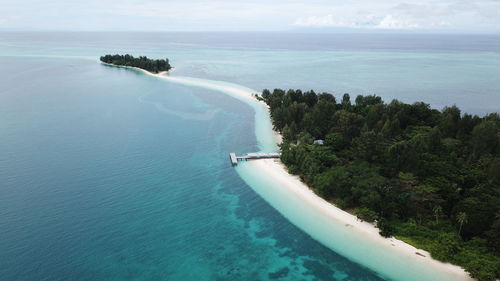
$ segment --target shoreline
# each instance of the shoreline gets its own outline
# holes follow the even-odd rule
[[[396,278],[400,280],[434,280],[438,281],[447,280],[465,280],[474,281],[462,267],[433,259],[427,251],[415,247],[393,237],[385,238],[379,235],[379,229],[372,224],[361,220],[320,197],[296,176],[288,173],[284,164],[278,159],[262,159],[244,163],[249,167],[256,170],[260,174],[265,174],[266,180],[276,184],[271,185],[279,188],[281,193],[286,192],[290,193],[290,200],[297,199],[309,206],[313,213],[321,216],[316,223],[308,223],[309,227],[324,227],[332,230],[331,236],[320,233],[316,235],[301,226],[299,219],[293,223],[318,241],[329,248],[338,252],[352,260],[361,264],[376,272],[381,272],[383,277]],[[393,274],[382,271],[377,267],[381,264],[376,259],[382,260],[386,263],[392,263],[393,266],[404,265],[413,267],[407,269],[409,274],[414,269],[414,276]],[[352,240],[363,239],[359,245],[352,246],[346,247],[338,247],[338,241],[334,241],[335,235],[344,239],[349,236]],[[421,269],[427,269],[436,272],[437,276],[431,279],[427,277],[415,276]],[[384,253],[372,252],[364,249],[372,245],[377,251],[384,251]],[[336,223],[338,228],[330,228],[327,223]],[[293,222],[295,218],[284,215],[287,219]],[[280,208],[279,203],[275,205],[269,202],[274,208]],[[364,258],[355,258],[359,254],[364,254]],[[356,254],[351,254],[345,250],[357,252]],[[300,212],[307,212],[305,209]]]
[[[430,280],[425,277],[403,275],[410,273],[417,275],[427,269],[435,272],[425,272],[435,280],[464,280],[471,281],[475,280],[462,268],[456,265],[441,262],[432,258],[429,253],[395,238],[385,238],[379,235],[379,230],[372,224],[358,220],[357,217],[337,207],[316,194],[296,176],[289,174],[281,160],[261,159],[262,160],[249,161],[237,168],[239,173],[249,185],[270,204],[287,218],[291,222],[325,246],[340,253],[348,258],[365,266],[376,272],[381,272],[383,276],[400,280]],[[186,85],[205,88],[222,92],[230,95],[252,105],[258,104],[268,110],[268,106],[262,101],[258,101],[251,90],[226,85],[222,85],[199,79],[184,77],[173,77],[164,75],[168,72],[152,73],[141,68],[102,63],[111,66],[135,69],[151,76]],[[314,222],[306,222],[292,216],[296,214],[289,202],[270,202],[273,197],[284,195],[306,207],[313,214],[319,216],[315,226],[323,223],[331,224],[336,233],[328,233],[326,224],[322,232],[315,233],[306,227],[310,223],[314,224],[315,218],[307,217],[306,212],[301,216],[303,220],[310,219]],[[265,188],[274,188],[274,190],[257,189],[251,184],[240,169],[250,168],[259,175],[265,175],[265,182],[272,182],[272,184],[267,184]],[[333,241],[333,235],[345,235],[346,239],[358,239],[359,245],[353,245],[355,254],[351,254],[344,248],[339,248],[339,241]],[[391,274],[390,269],[381,270],[381,264],[388,266],[415,266],[411,268],[403,268],[396,273]],[[272,133],[276,143],[281,142],[281,135],[273,130]],[[363,248],[370,246],[377,248],[378,252]],[[389,261],[393,264],[386,265]]]

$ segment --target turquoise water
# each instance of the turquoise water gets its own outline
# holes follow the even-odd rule
[[[317,242],[287,220],[304,227],[299,206],[285,215],[298,215],[287,219],[262,199],[250,171],[242,174],[250,187],[230,165],[227,157],[228,151],[241,153],[274,148],[267,123],[263,122],[268,117],[260,106],[248,104],[213,90],[172,83],[134,71],[100,65],[95,58],[104,53],[127,52],[170,57],[176,68],[174,74],[228,82],[243,88],[301,87],[342,92],[349,88],[372,92],[388,89],[384,94],[406,100],[425,100],[437,105],[454,103],[472,112],[498,111],[500,82],[496,76],[500,67],[497,38],[483,38],[489,47],[480,48],[475,44],[454,44],[457,48],[418,47],[413,49],[400,44],[391,49],[381,43],[361,44],[355,40],[335,48],[331,42],[304,40],[303,48],[289,48],[279,40],[220,39],[221,35],[176,34],[172,35],[88,34],[0,34],[0,280],[356,280],[384,280],[377,272],[386,270],[388,265],[382,261],[380,270],[365,268],[362,259],[344,257],[349,249],[342,247],[335,252]],[[274,207],[294,205],[275,201]],[[420,273],[408,271],[413,277]]]
[[[380,280],[374,273],[346,259],[316,242],[290,223],[272,208],[241,180],[227,159],[227,151],[252,151],[257,150],[252,108],[223,94],[173,84],[130,70],[106,67],[91,61],[73,59],[1,57],[0,62],[10,67],[1,69],[0,103],[2,139],[0,143],[0,280],[236,280],[341,280],[348,277],[352,280]]]
[[[136,53],[156,57],[169,57],[176,70],[176,75],[230,82],[258,90],[266,88],[289,88],[312,89],[318,92],[327,91],[340,96],[346,92],[354,96],[360,94],[376,94],[389,101],[395,98],[407,102],[424,101],[439,109],[455,104],[468,113],[481,114],[499,111],[500,97],[500,35],[482,35],[368,34],[304,34],[282,33],[0,33],[0,55],[32,56],[83,57],[93,60],[105,53]]]

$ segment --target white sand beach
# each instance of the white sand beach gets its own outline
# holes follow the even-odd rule
[[[205,80],[188,77],[181,77],[171,76],[168,74],[174,70],[168,71],[170,72],[165,71],[157,73],[153,73],[137,67],[123,66],[115,65],[102,62],[102,64],[111,66],[115,67],[128,68],[136,70],[148,75],[159,78],[168,80],[172,82],[187,85],[196,87],[200,87],[217,91],[221,91],[226,93],[230,93],[232,96],[236,96],[243,99],[253,102],[259,102],[267,108],[267,104],[261,101],[258,101],[253,95],[259,92],[256,91],[255,93],[241,88],[222,85],[211,83]]]
[[[296,176],[290,174],[286,171],[286,167],[279,160],[267,159],[262,160],[248,161],[248,165],[255,169],[270,181],[272,181],[275,188],[279,188],[300,200],[314,209],[316,213],[335,223],[344,227],[347,232],[351,232],[357,234],[370,244],[373,244],[377,250],[385,251],[385,257],[389,254],[394,253],[394,257],[401,260],[401,264],[407,264],[411,266],[422,265],[428,267],[432,271],[440,271],[450,277],[448,278],[438,277],[434,280],[474,280],[460,267],[432,259],[429,253],[394,238],[385,238],[379,235],[378,230],[373,224],[358,220],[357,217],[341,209],[326,201],[317,195]],[[314,233],[312,236],[318,240],[323,240],[322,237],[314,237]],[[376,258],[377,254],[366,252]],[[319,241],[329,246],[328,241]],[[420,280],[427,280],[425,277]],[[323,227],[327,228],[326,223]],[[414,278],[406,278],[409,280]],[[309,218],[313,220],[316,218]],[[399,264],[392,264],[396,266]]]

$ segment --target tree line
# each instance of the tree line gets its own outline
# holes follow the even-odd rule
[[[463,113],[454,105],[439,111],[422,102],[406,104],[396,100],[386,103],[376,95],[358,96],[352,102],[349,94],[344,94],[340,100],[328,93],[317,94],[313,91],[275,89],[271,92],[265,89],[259,97],[269,105],[274,128],[282,134],[284,139],[281,145],[282,160],[291,173],[299,175],[316,193],[332,203],[357,215],[360,219],[377,223],[381,235],[395,237],[430,252],[434,258],[462,266],[475,278],[486,281],[500,278],[500,118],[496,112],[482,117]],[[323,140],[324,145],[314,144],[314,140]]]
[[[145,56],[134,57],[128,54],[124,55],[111,55],[107,55],[99,57],[101,61],[106,63],[123,66],[137,67],[148,71],[154,73],[158,73],[162,71],[168,71],[172,68],[170,64],[168,59],[150,59]]]

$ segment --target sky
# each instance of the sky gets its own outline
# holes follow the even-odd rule
[[[326,30],[382,31],[389,30],[395,31],[493,33],[500,33],[500,0],[422,0],[418,1],[390,0],[304,0],[300,1],[294,0],[176,0],[43,0],[0,0],[0,30],[42,30],[81,31],[243,31]]]

